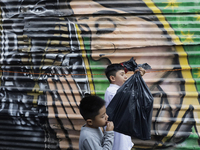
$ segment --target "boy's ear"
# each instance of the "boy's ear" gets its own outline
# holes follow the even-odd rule
[[[93,123],[92,119],[87,119],[86,121],[87,125],[92,126],[93,124]]]
[[[115,76],[111,75],[110,77],[110,81],[113,82],[115,81]]]

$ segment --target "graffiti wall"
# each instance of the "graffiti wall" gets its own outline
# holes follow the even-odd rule
[[[1,40],[0,71],[1,83],[0,94],[0,149],[5,150],[78,150],[78,144],[80,129],[84,122],[77,108],[81,99],[86,94],[95,94],[103,98],[109,83],[104,74],[104,70],[109,64],[127,61],[133,56],[138,64],[147,63],[152,67],[143,77],[153,95],[154,99],[151,135],[151,140],[143,141],[135,138],[131,138],[135,144],[133,149],[166,149],[170,150],[193,149],[200,149],[199,133],[200,129],[200,107],[199,102],[200,78],[200,0],[103,0],[8,0],[1,0],[0,5],[0,31]],[[126,73],[131,76],[133,72]]]

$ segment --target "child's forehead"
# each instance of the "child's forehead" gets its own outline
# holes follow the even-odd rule
[[[124,73],[126,72],[122,69],[120,70],[119,70],[115,73],[122,73],[120,72]]]
[[[99,109],[99,111],[98,115],[101,115],[105,113],[106,112],[106,108],[105,105],[103,106]]]

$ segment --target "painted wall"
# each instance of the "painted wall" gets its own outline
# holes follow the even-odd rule
[[[18,0],[1,0],[0,4],[1,22],[1,33],[0,85],[0,150],[32,150],[46,149],[57,150],[61,149],[78,150],[78,142],[80,129],[84,122],[78,110],[79,102],[85,93],[96,94],[103,98],[105,91],[109,84],[104,74],[104,70],[108,64],[127,61],[132,57],[136,58],[137,63],[148,63],[153,68],[143,76],[154,97],[154,103],[152,123],[152,140],[144,141],[133,138],[135,145],[133,149],[188,149],[200,149],[199,141],[200,119],[199,93],[200,89],[200,58],[200,35],[200,0],[108,0]],[[127,72],[130,77],[132,72]]]

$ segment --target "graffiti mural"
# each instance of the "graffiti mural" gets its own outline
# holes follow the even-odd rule
[[[149,63],[152,68],[143,77],[150,89],[154,97],[154,106],[152,122],[151,140],[143,141],[132,137],[134,144],[133,149],[200,149],[199,132],[200,128],[199,121],[200,116],[199,95],[199,69],[200,65],[199,56],[199,24],[200,18],[199,11],[200,1],[195,0],[182,2],[178,0],[128,0],[124,1],[114,0],[107,1],[103,0],[88,0],[84,1],[72,0],[27,0],[11,1],[4,0],[0,1],[1,9],[1,62],[0,75],[1,79],[0,100],[0,132],[0,145],[2,150],[10,150],[14,149],[25,150],[43,149],[56,150],[63,149],[72,150],[78,150],[78,142],[80,129],[84,122],[77,108],[81,99],[86,94],[95,94],[103,97],[105,91],[109,84],[104,74],[104,70],[108,64],[127,61],[132,57],[136,58],[136,63]],[[127,72],[130,77],[132,72]]]

